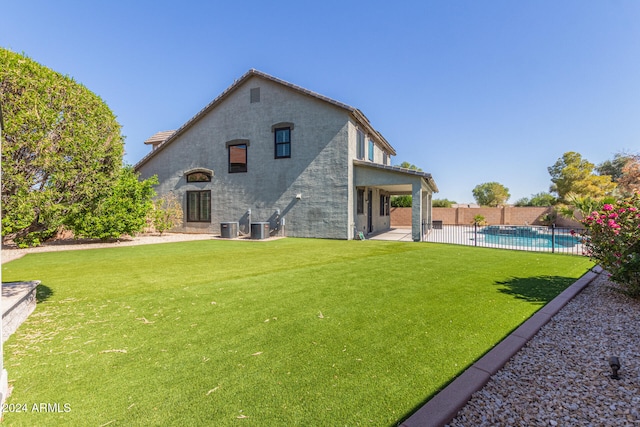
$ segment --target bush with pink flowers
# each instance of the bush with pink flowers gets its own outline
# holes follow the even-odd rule
[[[635,298],[640,298],[640,193],[636,193],[630,197],[611,204],[607,203],[600,208],[587,215],[582,221],[586,228],[583,236],[587,254],[611,274],[611,280],[621,285],[625,293]]]

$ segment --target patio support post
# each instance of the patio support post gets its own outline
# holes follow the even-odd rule
[[[423,207],[422,186],[421,182],[412,184],[412,237],[413,241],[418,242],[423,240],[422,231]]]

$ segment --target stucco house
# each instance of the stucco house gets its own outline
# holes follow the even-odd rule
[[[397,152],[358,109],[253,69],[245,74],[176,131],[161,132],[145,141],[153,149],[134,166],[143,179],[157,174],[160,183],[155,189],[160,196],[172,191],[183,204],[185,220],[174,231],[193,233],[219,233],[223,222],[237,222],[240,233],[249,233],[251,223],[268,223],[270,233],[298,237],[352,239],[390,229],[389,202],[391,195],[413,194],[412,235],[414,241],[423,240],[425,230],[430,226],[432,193],[439,191],[430,174],[391,166],[391,158]]]

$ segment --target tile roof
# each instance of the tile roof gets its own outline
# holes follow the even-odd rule
[[[164,142],[176,132],[175,130],[172,130],[168,131],[162,131],[158,132],[146,140],[145,139],[144,144],[156,144]]]
[[[363,166],[372,168],[386,170],[401,173],[407,175],[413,175],[421,177],[429,184],[433,192],[439,192],[438,188],[431,174],[426,172],[405,168],[398,166],[385,165],[361,160],[354,159],[352,164],[359,166]]]

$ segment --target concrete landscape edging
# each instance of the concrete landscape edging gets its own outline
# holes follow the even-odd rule
[[[2,317],[2,342],[6,341],[29,316],[36,309],[36,289],[40,282],[40,280],[32,281],[14,282],[2,283],[2,299],[1,303]]]
[[[441,427],[445,425],[455,417],[459,410],[465,406],[473,394],[483,388],[487,383],[492,375],[496,373],[556,314],[572,299],[602,273],[602,268],[598,266],[586,273],[559,295],[532,316],[436,395],[401,424],[401,427]]]

